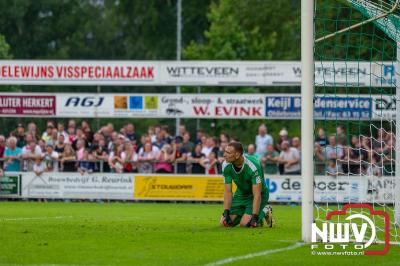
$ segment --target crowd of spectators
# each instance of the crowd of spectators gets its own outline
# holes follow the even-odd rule
[[[7,171],[33,171],[38,175],[44,172],[80,172],[81,174],[95,172],[138,173],[220,174],[223,160],[224,149],[230,141],[238,140],[222,132],[218,137],[209,135],[202,130],[197,130],[196,135],[192,137],[184,125],[180,125],[178,136],[171,136],[168,126],[164,125],[150,126],[146,132],[137,133],[133,124],[129,122],[117,131],[111,123],[101,127],[97,131],[93,131],[87,121],[83,121],[78,125],[74,119],[70,119],[66,125],[62,122],[48,121],[45,132],[39,132],[36,124],[32,122],[26,125],[20,124],[6,137],[0,134],[0,169]],[[394,146],[394,134],[379,128],[377,138],[358,136],[352,136],[349,144],[343,127],[339,126],[335,135],[326,136],[324,129],[320,128],[315,139],[315,158],[323,168],[319,174],[337,175],[342,174],[369,174],[382,175],[385,171],[384,162],[392,161]],[[267,132],[266,124],[261,124],[253,142],[245,146],[247,154],[257,157],[263,165],[266,174],[301,175],[301,143],[300,138],[295,136],[289,137],[288,131],[284,128],[279,133],[279,138],[275,139]],[[316,169],[318,174],[318,165]]]

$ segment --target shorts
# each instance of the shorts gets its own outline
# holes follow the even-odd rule
[[[233,197],[230,213],[232,215],[237,215],[241,217],[245,214],[252,215],[253,213],[252,209],[253,207],[253,195],[244,195],[240,193],[235,193]],[[262,193],[259,211],[259,220],[261,221],[265,216],[265,214],[263,210],[266,205],[267,205],[269,197],[269,193]]]

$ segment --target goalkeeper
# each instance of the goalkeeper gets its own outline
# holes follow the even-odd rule
[[[272,227],[272,209],[267,205],[269,196],[268,188],[265,183],[262,166],[257,158],[248,155],[244,155],[243,145],[239,142],[230,142],[225,149],[224,154],[225,160],[222,165],[225,186],[224,199],[224,211],[221,220],[221,224],[227,227],[235,226],[239,224],[244,227],[257,227],[263,225],[264,217],[268,226]],[[232,189],[232,179],[238,188],[233,196]]]

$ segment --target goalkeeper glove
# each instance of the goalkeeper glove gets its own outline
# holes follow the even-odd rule
[[[225,209],[222,215],[223,215],[224,220],[223,223],[224,226],[227,227],[233,226],[233,221],[231,219],[230,215],[230,211],[227,209]]]
[[[259,218],[258,214],[253,214],[250,221],[248,222],[246,226],[249,227],[257,227],[259,224]]]

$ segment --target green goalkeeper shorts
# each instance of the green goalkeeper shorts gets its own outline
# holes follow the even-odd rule
[[[253,213],[253,195],[244,195],[240,193],[235,193],[233,197],[232,203],[230,211],[230,214],[235,215],[242,216],[245,214],[252,215]],[[260,206],[259,211],[259,217],[260,221],[265,217],[265,213],[263,211],[264,207],[267,205],[269,196],[268,193],[264,193],[266,194],[262,194]]]

